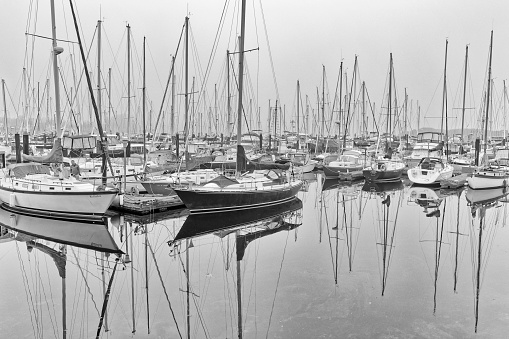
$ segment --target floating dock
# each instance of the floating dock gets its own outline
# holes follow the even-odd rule
[[[172,209],[181,208],[185,207],[184,205],[177,195],[172,195],[166,196],[151,194],[125,194],[119,199],[114,201],[110,208],[118,211],[136,214],[139,215],[166,211]]]

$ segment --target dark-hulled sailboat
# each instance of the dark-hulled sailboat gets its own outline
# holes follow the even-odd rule
[[[294,179],[288,172],[285,176],[278,170],[268,170],[252,173],[240,174],[247,170],[243,165],[241,156],[244,152],[241,145],[243,112],[242,96],[243,92],[244,54],[245,22],[245,0],[242,0],[241,35],[239,39],[239,60],[238,83],[239,93],[237,119],[237,160],[236,179],[231,179],[221,175],[202,186],[174,187],[175,191],[181,200],[192,213],[202,213],[226,210],[245,209],[282,203],[291,199],[295,196],[302,186],[302,181]]]

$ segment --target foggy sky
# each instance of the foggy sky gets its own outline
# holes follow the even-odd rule
[[[437,1],[392,0],[384,1],[290,1],[286,0],[270,1],[248,0],[245,49],[261,49],[246,54],[246,61],[261,115],[262,127],[266,128],[268,101],[276,101],[275,77],[280,102],[286,106],[287,124],[295,117],[296,81],[300,80],[302,97],[307,95],[313,109],[317,110],[317,87],[322,92],[322,64],[326,70],[326,95],[331,106],[341,60],[350,83],[355,56],[358,56],[360,80],[365,81],[371,100],[377,104],[377,114],[384,99],[390,52],[393,54],[398,103],[402,102],[405,87],[415,108],[418,99],[421,109],[421,126],[440,127],[439,117],[441,113],[445,42],[449,41],[447,70],[449,114],[457,115],[461,106],[465,51],[465,45],[469,45],[469,65],[467,106],[474,108],[467,111],[467,127],[475,128],[486,79],[490,31],[494,31],[493,57],[494,103],[500,108],[504,80],[508,78],[509,64],[509,23],[505,16],[509,11],[508,1],[475,1],[471,0]],[[90,46],[98,19],[103,20],[103,73],[110,67],[117,69],[113,103],[119,111],[125,110],[125,69],[126,23],[132,27],[134,82],[132,86],[139,104],[141,81],[141,53],[143,36],[147,37],[147,90],[154,113],[158,111],[170,66],[170,55],[175,52],[185,16],[189,14],[192,33],[193,59],[189,74],[200,82],[207,66],[225,2],[221,1],[188,1],[78,0],[76,4],[86,49],[90,51],[89,68],[95,74],[96,46]],[[27,67],[33,71],[31,83],[44,82],[48,75],[51,41],[37,38],[33,49],[34,61],[31,67],[25,50],[32,52],[32,39],[24,35],[26,31],[44,36],[51,36],[48,0],[33,3],[29,21],[29,1],[7,1],[0,12],[2,51],[0,77],[5,80],[10,93],[19,101],[22,85],[22,68]],[[213,106],[214,85],[223,80],[226,49],[234,52],[240,30],[237,13],[241,1],[229,1],[226,7],[225,21],[206,85],[207,96],[202,106]],[[57,34],[60,39],[76,41],[68,1],[56,1],[57,21]],[[66,43],[59,43],[66,51],[59,57],[63,67],[69,67],[65,60],[70,52],[77,54],[77,47]],[[496,121],[501,126],[503,112],[499,108]],[[459,119],[450,119],[450,127],[459,127]],[[8,107],[10,117],[15,116],[14,107]],[[273,74],[269,56],[269,45],[274,69]],[[416,128],[415,115],[410,125]],[[183,125],[183,118],[179,118],[180,130]],[[267,28],[268,46],[263,21]],[[33,21],[37,13],[37,28]]]

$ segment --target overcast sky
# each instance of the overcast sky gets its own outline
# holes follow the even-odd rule
[[[300,80],[302,96],[308,96],[310,105],[317,110],[317,87],[321,93],[322,79],[322,65],[325,66],[328,96],[331,106],[341,60],[350,83],[355,56],[358,56],[360,80],[365,82],[372,102],[376,103],[379,112],[386,85],[390,52],[393,54],[398,103],[402,102],[405,87],[415,107],[417,99],[421,107],[421,126],[439,126],[441,120],[430,116],[439,117],[441,113],[445,42],[449,41],[447,72],[449,113],[457,115],[461,102],[465,46],[469,43],[469,67],[467,105],[474,109],[467,111],[467,127],[476,127],[474,116],[480,109],[487,71],[490,31],[494,31],[493,58],[494,102],[500,106],[504,80],[508,79],[509,65],[509,1],[440,0],[328,1],[286,0],[268,1],[248,0],[245,49],[260,48],[259,52],[248,52],[246,61],[257,102],[261,108],[262,124],[265,129],[269,100],[274,103],[276,96],[275,76],[280,102],[286,106],[287,124],[295,118],[296,82]],[[96,73],[96,47],[91,45],[98,19],[103,19],[103,73],[110,67],[117,70],[115,82],[117,98],[112,99],[117,110],[125,110],[125,69],[126,23],[130,24],[133,34],[135,81],[132,88],[140,98],[140,62],[143,36],[147,37],[147,89],[154,113],[158,111],[170,66],[170,55],[175,52],[185,16],[189,14],[192,33],[192,58],[190,75],[202,83],[224,7],[226,8],[224,24],[206,85],[206,99],[199,106],[213,106],[214,83],[224,88],[224,69],[226,49],[234,52],[240,30],[237,13],[240,0],[227,2],[206,0],[177,1],[148,0],[144,1],[124,0],[77,0],[76,4],[84,40],[91,52],[89,67]],[[0,19],[4,27],[0,32],[2,44],[0,75],[6,82],[10,95],[19,98],[23,66],[31,69],[31,83],[44,82],[48,75],[50,40],[36,39],[33,51],[34,66],[28,65],[32,54],[32,40],[26,38],[25,31],[51,37],[49,0],[35,2],[31,5],[29,1],[3,1]],[[67,0],[57,0],[57,34],[60,39],[76,41]],[[66,43],[60,43],[66,51],[59,57],[65,71],[69,52],[79,53]],[[451,119],[451,127],[459,127],[459,119]],[[14,114],[14,108],[9,107],[9,114]],[[499,110],[498,121],[503,122]],[[414,115],[412,127],[416,127]],[[201,70],[197,67],[198,57]]]

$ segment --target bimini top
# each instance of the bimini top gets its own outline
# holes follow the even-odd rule
[[[35,163],[20,163],[16,164],[9,165],[9,176],[13,176],[17,178],[23,178],[28,175],[35,174],[51,174],[48,166],[46,165]]]

